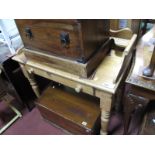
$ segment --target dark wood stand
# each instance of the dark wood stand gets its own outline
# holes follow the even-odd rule
[[[152,55],[150,48],[149,50],[150,47],[143,46],[143,41],[140,41],[137,47],[137,49],[134,63],[133,64],[129,74],[126,80],[125,92],[124,99],[124,134],[129,134],[128,129],[129,129],[129,125],[131,121],[133,114],[135,114],[136,111],[139,110],[143,111],[141,116],[137,116],[139,117],[137,124],[142,123],[143,118],[145,109],[150,102],[148,101],[155,100],[155,73],[150,77],[144,76],[143,73],[144,68],[149,65]]]
[[[28,81],[24,76],[22,71],[18,63],[12,60],[11,56],[10,58],[8,58],[2,62],[0,64],[0,68],[2,72],[2,75],[1,75],[3,78],[5,82],[6,80],[7,85],[12,88],[10,93],[16,98],[17,98],[20,103],[21,109],[24,105],[25,106],[30,110],[34,107],[34,104],[28,102],[36,97]]]

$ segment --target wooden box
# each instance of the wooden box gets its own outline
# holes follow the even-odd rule
[[[23,52],[27,60],[39,62],[42,64],[46,65],[46,66],[54,68],[59,69],[72,74],[77,75],[81,78],[88,78],[95,70],[100,63],[101,63],[103,59],[109,52],[114,45],[114,40],[112,39],[108,39],[101,47],[95,55],[93,55],[93,57],[85,63],[80,63],[76,61],[71,60],[62,58],[59,57],[46,54],[38,53],[38,51],[30,50],[25,48],[21,49],[21,52]]]
[[[59,56],[80,62],[85,63],[98,49],[106,39],[108,35],[109,27],[109,20],[95,20],[89,19],[77,20],[73,19],[61,20],[43,20],[39,19],[35,20],[29,19],[17,19],[16,22],[18,28],[22,39],[24,44],[24,47],[28,49],[35,50],[42,53],[46,53],[46,54]]]
[[[91,134],[99,134],[100,126],[100,114],[99,99],[85,94],[79,94],[75,92],[70,88],[67,88],[63,86],[54,86],[56,87],[49,86],[44,92],[37,102],[38,103],[36,103],[42,115],[46,120],[50,121],[74,134],[86,134],[84,135]]]

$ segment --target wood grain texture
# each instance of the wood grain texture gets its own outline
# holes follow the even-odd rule
[[[109,121],[110,117],[110,113],[113,100],[114,96],[113,94],[107,93],[97,90],[96,91],[96,96],[100,98],[100,102],[101,116],[101,127],[100,134],[103,135],[109,134],[107,133],[108,129]]]
[[[26,48],[39,51],[50,55],[50,54],[59,56],[67,58],[74,60],[79,60],[81,61],[89,59],[89,58],[103,42],[106,36],[109,29],[108,28],[108,20],[40,20],[29,20],[18,19],[16,22],[18,28],[24,44],[25,48]],[[63,46],[60,40],[60,34],[65,33],[69,34],[69,38],[70,42],[68,47],[67,48]],[[25,33],[25,28],[29,28],[32,33],[32,38],[27,37]]]
[[[73,90],[69,88],[64,87],[54,86],[54,88],[51,87],[53,86],[49,86],[44,92],[37,102],[37,104],[44,118],[55,123],[56,124],[71,132],[75,134],[93,134],[97,133],[95,130],[95,128],[100,126],[99,120],[100,116],[99,99],[91,96],[80,93],[80,94],[77,93]],[[99,127],[98,130],[99,132]]]
[[[107,134],[107,131],[110,113],[113,97],[117,92],[118,88],[120,84],[123,80],[123,78],[126,72],[126,67],[128,67],[128,65],[122,66],[125,56],[126,56],[130,53],[132,48],[133,48],[135,35],[133,35],[133,37],[129,40],[118,38],[112,38],[117,42],[117,46],[122,48],[112,48],[108,55],[105,57],[93,75],[89,78],[85,79],[86,78],[81,78],[78,76],[59,69],[57,69],[53,67],[49,67],[48,65],[40,63],[39,61],[29,60],[25,57],[24,53],[21,50],[15,57],[14,55],[13,60],[17,61],[21,64],[24,64],[27,71],[32,73],[46,78],[63,84],[76,90],[80,90],[80,91],[100,98],[100,106],[102,118],[101,123],[101,129],[100,133],[103,134]],[[117,81],[116,80],[119,74],[122,67],[125,67],[124,68],[124,69],[121,73]],[[55,116],[48,116],[48,114],[45,116],[50,117],[57,117]]]
[[[139,42],[138,46],[137,44],[137,49],[136,53],[135,60],[133,67],[132,66],[131,71],[126,80],[127,83],[130,83],[137,86],[142,88],[152,90],[150,91],[155,91],[155,71],[151,78],[147,77],[143,75],[143,70],[150,64],[153,52],[153,45],[148,45],[148,42],[147,45],[143,39],[146,36],[143,36]],[[155,33],[154,34],[155,29],[153,29],[149,32],[147,33],[152,33],[153,36]]]
[[[118,38],[118,36],[121,38],[128,39],[132,39],[130,38],[134,35],[133,34],[132,30],[128,28],[123,28],[125,29],[115,30],[110,29],[110,32],[111,36]]]
[[[134,92],[136,87],[130,85],[126,85],[124,100],[124,134],[130,134],[128,130],[129,130],[129,126],[132,120],[133,120],[132,117],[133,117],[136,110],[138,110],[146,108],[149,102],[149,99],[148,98],[144,98],[144,96],[140,96],[136,93],[133,92],[134,89]],[[141,122],[143,115],[140,115],[140,121],[138,123],[140,124],[135,124],[141,126]],[[142,92],[142,90],[138,90],[141,92]]]
[[[115,42],[111,39],[112,40],[107,40],[101,47],[95,55],[93,55],[93,57],[84,64],[82,63],[78,63],[78,62],[66,59],[63,59],[58,57],[45,54],[41,53],[39,53],[36,51],[30,50],[23,48],[22,50],[27,58],[28,60],[32,60],[40,62],[43,64],[47,65],[47,66],[62,70],[79,76],[83,78],[88,78],[94,71],[104,58],[108,53],[112,47],[114,43]]]
[[[127,19],[126,28],[132,29],[131,30],[132,32],[138,35],[141,21],[140,19]],[[115,30],[119,30],[120,28],[120,19],[111,19],[110,22],[110,29]]]
[[[50,67],[48,65],[40,63],[40,62],[32,60],[27,60],[27,59],[24,54],[21,50],[18,52],[20,53],[13,57],[13,59],[21,64],[25,64],[26,66],[34,69],[35,74],[49,78],[52,80],[53,76],[54,76],[56,80],[56,77],[62,77],[69,81],[75,81],[83,85],[87,85],[96,89],[112,93],[115,93],[124,73],[123,72],[115,84],[115,82],[114,82],[118,76],[121,68],[123,67],[122,65],[124,58],[125,54],[124,56],[123,51],[114,50],[112,49],[109,55],[106,56],[99,66],[95,72],[94,76],[91,79],[87,78],[88,79],[81,78],[78,76],[61,70]],[[128,48],[128,44],[131,48],[130,44],[131,45],[130,40],[126,41],[126,46],[124,47]],[[118,46],[120,41],[121,45],[122,47],[122,43],[121,39],[117,40],[117,44]],[[46,74],[48,73],[51,75],[50,77]],[[124,38],[123,41],[124,43]]]
[[[146,106],[149,102],[151,100],[155,100],[155,73],[154,73],[152,78],[143,76],[143,69],[147,66],[149,66],[151,59],[153,51],[153,45],[148,45],[148,41],[146,45],[146,40],[144,39],[145,35],[144,35],[139,42],[136,48],[137,49],[136,52],[135,59],[133,63],[129,74],[126,80],[126,90],[124,96],[124,108],[125,130],[125,134],[129,134],[128,131],[129,124],[130,120],[134,114],[133,112],[135,111],[137,107],[142,108]],[[149,36],[155,36],[155,27],[149,31],[147,35],[149,34]],[[141,119],[139,123],[141,124],[143,119],[143,116],[141,116]],[[145,124],[145,123],[146,122],[142,123]]]

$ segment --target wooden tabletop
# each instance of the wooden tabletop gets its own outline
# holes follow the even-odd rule
[[[80,77],[63,71],[53,68],[47,66],[40,63],[40,62],[29,60],[27,60],[24,54],[25,53],[18,53],[15,57],[14,55],[13,60],[18,61],[18,62],[38,69],[43,70],[49,73],[66,78],[70,80],[78,82],[82,84],[90,86],[94,88],[108,92],[114,94],[122,78],[122,75],[120,76],[118,81],[116,82],[115,82],[118,75],[121,69],[123,62],[126,53],[121,51],[111,50],[110,54],[106,56],[102,62],[99,66],[94,74],[94,75],[87,79],[80,78]],[[124,46],[124,49],[129,49],[128,45],[129,46],[131,46],[131,41],[134,42],[136,38],[136,35],[133,35],[133,38],[130,40],[114,38],[116,43],[119,44],[119,41],[121,46]]]
[[[154,74],[151,78],[149,76],[148,78],[144,76],[143,75],[143,69],[149,65],[153,51],[154,45],[152,44],[155,44],[154,39],[155,41],[155,25],[152,29],[141,38],[137,46],[136,57],[135,56],[135,61],[126,81],[126,82],[137,86],[140,87],[154,91],[155,91],[155,71]]]

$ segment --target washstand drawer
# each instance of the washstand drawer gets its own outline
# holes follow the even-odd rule
[[[69,79],[56,75],[40,69],[33,68],[29,66],[27,66],[27,69],[29,73],[33,73],[37,75],[41,76],[54,81],[69,87],[74,89],[77,93],[83,92],[87,94],[94,95],[94,93],[95,89],[93,87],[82,84],[79,81],[79,83]]]

